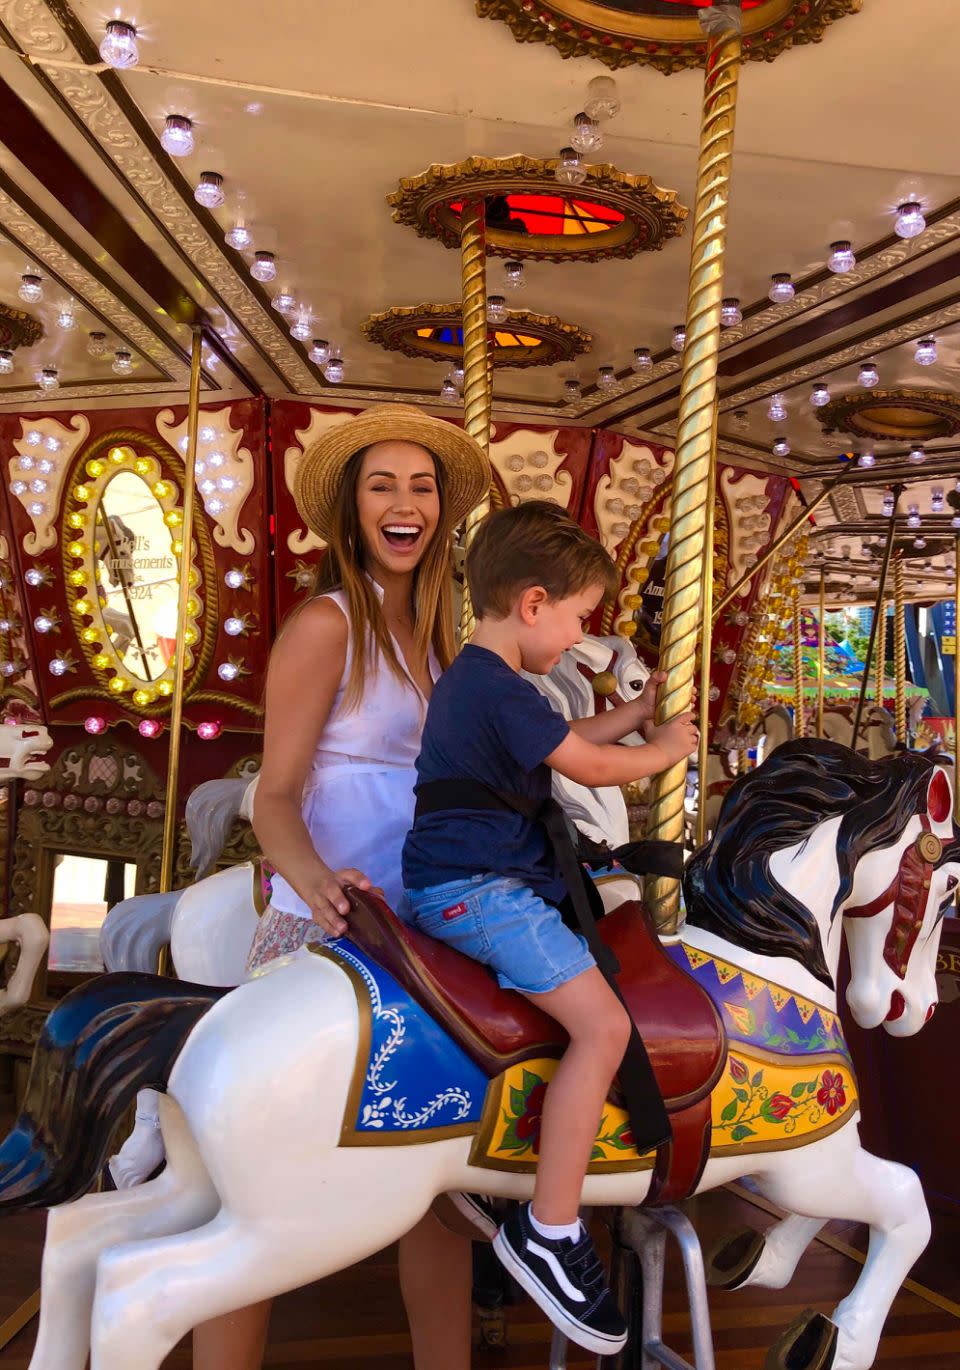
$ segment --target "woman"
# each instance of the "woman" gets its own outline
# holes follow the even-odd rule
[[[273,957],[297,950],[310,940],[347,931],[349,907],[343,886],[379,887],[393,906],[401,895],[401,846],[413,818],[415,767],[427,702],[434,680],[454,654],[450,533],[482,496],[490,479],[483,449],[459,430],[410,406],[378,406],[332,429],[302,457],[295,495],[304,523],[329,543],[315,596],[288,620],[274,647],[268,672],[263,760],[254,807],[254,828],[266,858],[275,869],[270,905],[260,921],[248,964],[254,973]],[[400,1280],[410,1323],[417,1370],[468,1370],[470,1351],[470,1245],[428,1214],[400,1244]],[[259,1370],[270,1308],[266,1303],[208,1324],[194,1332],[194,1370]]]

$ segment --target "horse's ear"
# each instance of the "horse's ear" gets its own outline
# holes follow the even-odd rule
[[[948,781],[945,772],[941,767],[937,767],[928,789],[927,796],[927,811],[931,820],[938,823],[945,822],[950,815],[952,804],[952,798]]]

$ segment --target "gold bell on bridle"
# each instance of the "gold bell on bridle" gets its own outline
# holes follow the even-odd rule
[[[609,671],[601,671],[594,676],[592,682],[592,687],[595,694],[601,697],[607,697],[613,694],[617,688],[617,680],[614,674]]]

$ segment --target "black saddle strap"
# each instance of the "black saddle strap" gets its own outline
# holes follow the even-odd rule
[[[552,798],[540,806],[525,797],[497,791],[476,780],[428,781],[417,787],[416,816],[450,810],[510,811],[544,825],[563,877],[577,923],[602,974],[627,1013],[631,1024],[630,1039],[619,1071],[621,1087],[638,1151],[642,1154],[672,1140],[672,1131],[664,1102],[641,1037],[626,1004],[615,975],[621,970],[615,955],[599,936],[596,917],[604,912],[596,888],[579,861],[562,809]]]

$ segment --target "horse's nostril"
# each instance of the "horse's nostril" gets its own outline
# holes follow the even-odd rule
[[[925,1022],[929,1022],[934,1014],[936,1007],[936,1003],[932,1003],[929,1007],[926,1014]]]

